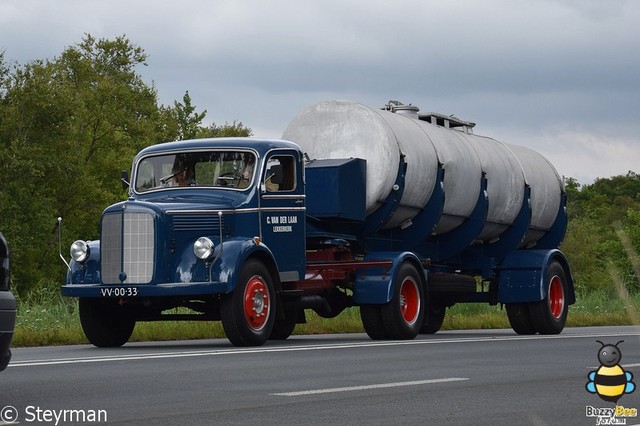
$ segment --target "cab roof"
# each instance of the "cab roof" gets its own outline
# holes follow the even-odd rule
[[[292,142],[274,139],[262,139],[246,137],[236,137],[232,138],[209,138],[185,140],[161,143],[149,146],[143,149],[138,153],[137,157],[144,156],[151,154],[187,150],[212,149],[251,149],[257,151],[261,156],[270,150],[275,149],[292,149],[300,151],[299,146]]]

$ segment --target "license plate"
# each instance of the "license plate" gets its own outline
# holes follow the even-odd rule
[[[138,287],[112,287],[110,288],[104,288],[100,289],[101,295],[103,297],[134,297],[138,296]]]

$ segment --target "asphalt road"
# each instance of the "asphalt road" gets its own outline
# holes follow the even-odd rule
[[[71,424],[83,418],[89,423],[140,425],[281,424],[325,424],[534,425],[596,425],[598,418],[587,416],[587,407],[602,408],[615,407],[585,390],[588,372],[600,368],[597,356],[600,345],[596,340],[614,344],[621,340],[622,368],[636,375],[635,382],[640,385],[640,327],[567,328],[560,336],[518,336],[510,330],[445,331],[411,341],[376,342],[361,334],[313,336],[294,336],[283,342],[274,342],[258,348],[234,348],[226,340],[132,343],[116,349],[100,349],[89,346],[14,348],[12,363],[0,376],[0,414],[5,422],[16,420],[22,424]],[[640,408],[640,390],[622,396],[618,404],[628,408]],[[639,417],[621,418],[627,425],[640,424]]]

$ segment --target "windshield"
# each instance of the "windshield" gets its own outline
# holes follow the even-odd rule
[[[232,151],[204,151],[152,156],[144,158],[138,163],[135,180],[135,191],[140,193],[158,189],[173,187],[199,187],[248,188],[252,181],[256,162],[256,156],[252,152]]]

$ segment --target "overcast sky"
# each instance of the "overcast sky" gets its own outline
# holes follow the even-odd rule
[[[86,32],[100,39],[124,35],[149,54],[148,67],[139,70],[147,82],[155,84],[162,104],[171,105],[188,90],[198,110],[208,110],[207,123],[240,120],[258,136],[280,137],[289,122],[302,108],[326,99],[348,99],[379,108],[392,99],[419,106],[423,112],[436,111],[478,123],[474,133],[533,148],[548,157],[562,175],[590,184],[594,179],[640,171],[640,1],[608,0],[469,0],[465,1],[397,0],[390,1],[366,0],[182,0],[178,1],[94,0],[0,0],[0,51],[5,51],[5,60],[21,63],[59,56],[66,47],[79,43]]]

